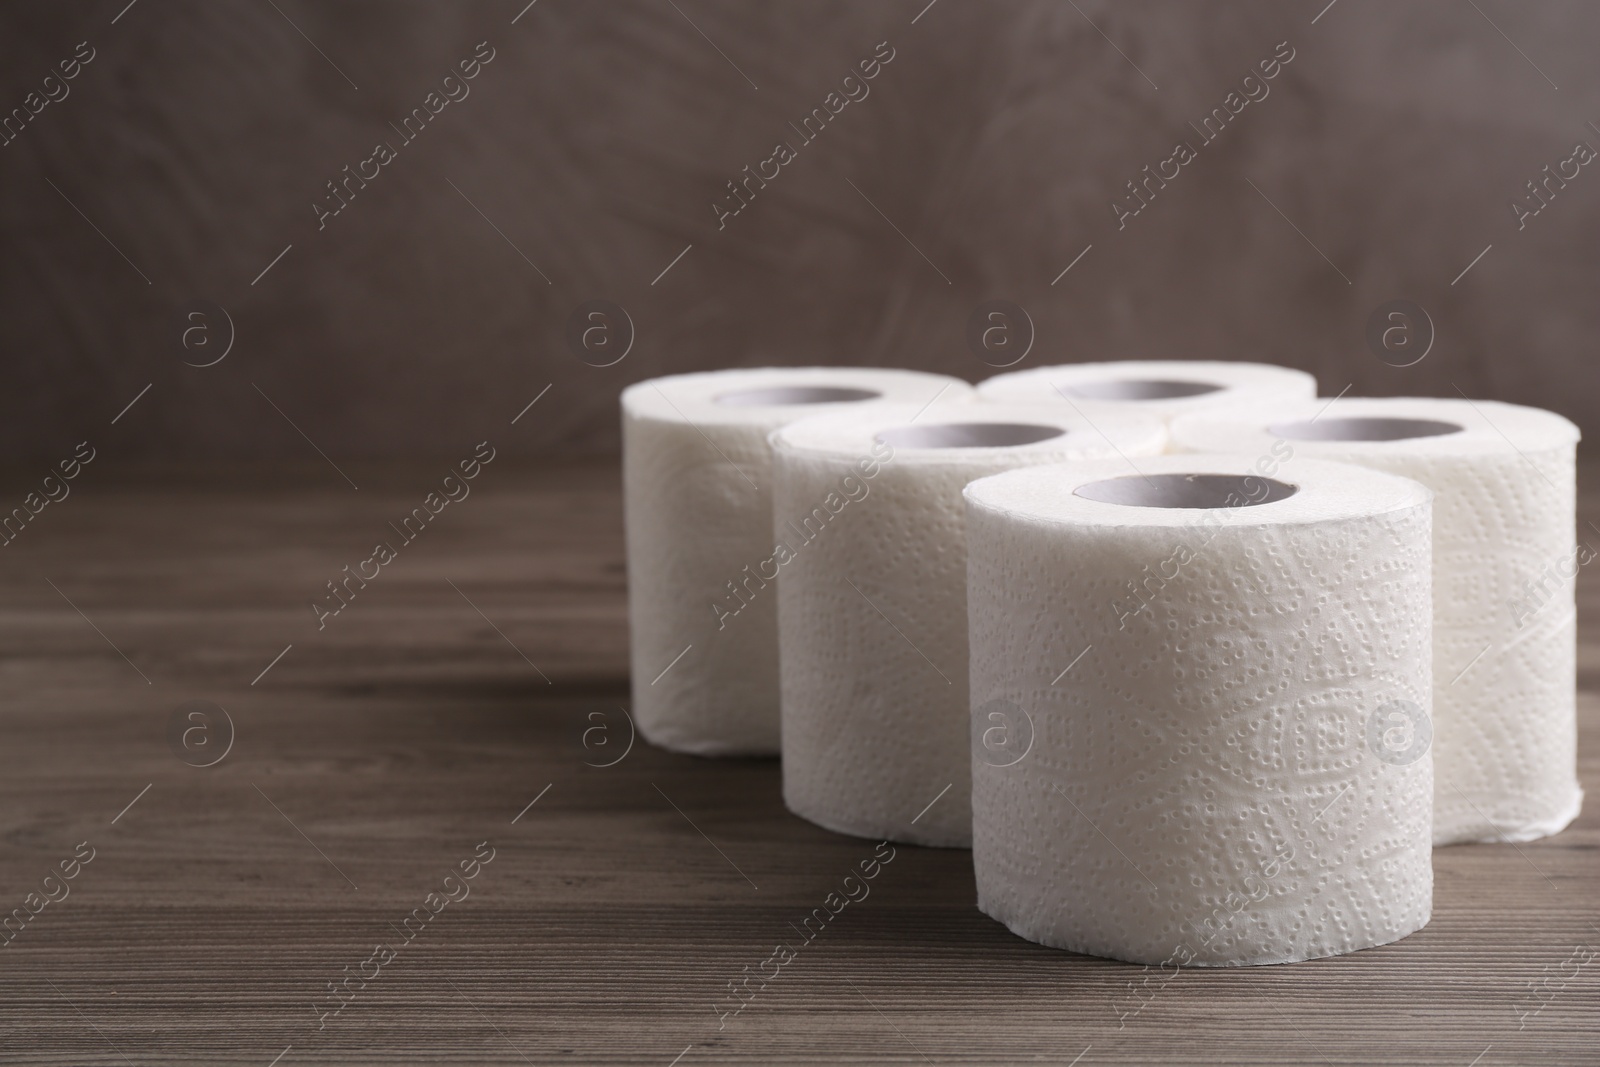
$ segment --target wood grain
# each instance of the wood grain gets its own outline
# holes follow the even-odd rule
[[[866,1063],[1591,1064],[1600,1059],[1596,965],[1565,962],[1599,945],[1600,821],[1591,810],[1559,837],[1530,845],[1458,847],[1437,851],[1434,920],[1394,946],[1292,966],[1179,974],[1124,1019],[1140,968],[1044,949],[1014,937],[977,911],[968,853],[901,846],[875,882],[721,1031],[714,1005],[816,906],[873,845],[819,830],[784,812],[775,761],[680,758],[639,743],[612,767],[627,740],[626,634],[618,472],[609,462],[520,468],[497,462],[319,632],[306,603],[428,492],[442,471],[347,465],[358,492],[327,467],[156,469],[97,464],[1,553],[0,911],[15,908],[83,840],[96,856],[0,953],[0,1063],[45,1064],[349,1064],[541,1064]],[[1600,706],[1600,580],[1593,566],[1580,574],[1582,779],[1595,787]],[[232,751],[208,770],[185,765],[168,741],[169,717],[190,699],[222,705],[237,728]],[[393,929],[486,839],[495,859],[408,944]],[[328,986],[386,941],[402,947],[323,1030]],[[1595,467],[1584,468],[1586,519],[1600,519]],[[1526,984],[1549,977],[1551,993],[1538,1015]]]

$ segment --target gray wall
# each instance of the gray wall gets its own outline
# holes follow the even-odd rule
[[[84,40],[96,56],[0,153],[1,456],[57,459],[87,436],[123,458],[312,457],[286,416],[332,456],[448,456],[485,436],[521,455],[615,450],[617,390],[646,376],[739,364],[864,363],[942,370],[975,380],[990,372],[963,341],[974,306],[995,297],[1027,307],[1038,337],[1024,365],[1118,357],[1261,359],[1313,370],[1330,393],[1470,395],[1547,406],[1597,429],[1600,389],[1593,351],[1600,167],[1587,166],[1521,231],[1508,204],[1526,182],[1597,134],[1596,4],[1347,0],[1288,3],[1022,2],[731,3],[727,0],[539,1],[512,23],[525,2],[350,4],[98,0],[74,5],[9,5],[0,16],[0,108],[16,108]],[[482,40],[495,58],[320,231],[314,208],[329,181],[364,158]],[[1428,357],[1405,369],[1380,363],[1362,339],[1369,312],[1396,296],[1421,302],[1438,330]],[[629,356],[611,368],[585,366],[563,340],[572,309],[595,298],[625,306],[637,330]],[[884,40],[895,56],[811,145],[790,129]],[[1296,56],[1211,144],[1191,129],[1283,40]],[[711,205],[744,166],[767,159],[779,139],[798,146],[797,157],[720,231]],[[1119,230],[1110,201],[1184,139],[1198,156]],[[228,329],[212,311],[209,348],[183,348],[184,315],[203,299],[225,308],[237,336],[228,357],[210,368]],[[513,429],[508,423],[548,383],[553,388]],[[149,382],[153,387],[113,428],[109,422]]]

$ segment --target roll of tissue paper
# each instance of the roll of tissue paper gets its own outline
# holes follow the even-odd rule
[[[779,743],[776,608],[774,591],[756,571],[773,553],[771,456],[766,435],[796,418],[885,399],[933,405],[930,413],[971,399],[971,387],[954,378],[911,371],[843,367],[744,369],[673,376],[636,383],[622,392],[625,527],[627,547],[633,712],[640,733],[658,746],[702,755],[775,754]]]
[[[1336,459],[1411,477],[1434,490],[1434,832],[1436,844],[1498,840],[1527,841],[1558,832],[1577,816],[1583,799],[1576,775],[1574,577],[1596,550],[1574,542],[1576,426],[1551,412],[1489,401],[1388,398],[1309,401],[1266,409],[1231,409],[1185,417],[1173,424],[1174,449]]]
[[[773,435],[777,484],[774,515],[782,558],[779,588],[784,796],[790,810],[828,829],[874,838],[965,848],[971,842],[963,487],[974,478],[1017,467],[1087,457],[1156,455],[1165,445],[1164,425],[1147,417],[1105,418],[1091,425],[1069,411],[985,405],[921,414],[910,405],[885,405],[791,424]]]
[[[1180,414],[1231,404],[1256,404],[1266,411],[1279,402],[1316,397],[1316,380],[1305,372],[1267,364],[1233,362],[1168,361],[1127,361],[1050,366],[992,376],[977,386],[979,400],[1008,403],[1048,403],[1079,410],[1092,419],[1098,415],[1135,409],[1169,419]]]
[[[1424,926],[1431,911],[1430,762],[1425,746],[1382,748],[1372,738],[1425,721],[1429,692],[1429,492],[1416,482],[1348,465],[1299,460],[1258,475],[1247,457],[1167,456],[1138,461],[1142,476],[1118,462],[1030,468],[979,480],[968,487],[974,861],[980,908],[1021,936],[1046,945],[1145,964],[1225,966],[1291,962],[1392,942]]]

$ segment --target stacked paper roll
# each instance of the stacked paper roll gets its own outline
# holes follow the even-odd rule
[[[675,750],[708,755],[776,753],[779,741],[776,594],[758,568],[773,555],[771,455],[766,435],[795,418],[887,399],[931,406],[933,412],[970,398],[970,387],[954,378],[901,370],[850,368],[774,368],[734,370],[666,377],[634,384],[622,393],[625,504],[633,708],[639,731],[651,742]]]
[[[1092,419],[1104,414],[1124,413],[1132,409],[1170,419],[1182,414],[1228,405],[1254,404],[1268,412],[1276,403],[1316,397],[1316,379],[1302,371],[1266,364],[1235,362],[1180,361],[1126,361],[1050,366],[997,375],[980,383],[977,390],[980,400],[1007,403],[1042,403],[1076,409]]]
[[[1086,457],[1154,455],[1164,446],[1164,428],[1158,420],[1128,416],[1088,422],[1071,412],[977,404],[957,414],[888,405],[793,423],[773,435],[777,481],[775,516],[783,576],[779,587],[784,797],[791,810],[827,828],[862,836],[945,846],[967,846],[971,840],[963,487],[974,478],[1017,467]]]
[[[1301,402],[1268,409],[1231,409],[1192,415],[1173,423],[1174,449],[1337,459],[1410,477],[1434,489],[1434,843],[1533,839],[1560,831],[1578,814],[1583,796],[1576,777],[1574,547],[1576,426],[1551,412],[1490,401],[1391,398]]]
[[[1368,734],[1424,721],[1430,686],[1429,492],[1407,479],[1342,464],[1295,461],[1263,478],[1247,457],[1167,456],[1137,461],[1143,477],[1117,461],[1015,470],[968,486],[974,859],[980,908],[1021,936],[1047,945],[1140,963],[1221,966],[1285,962],[1332,955],[1393,941],[1425,925],[1431,912],[1430,760],[1417,745],[1383,756]]]

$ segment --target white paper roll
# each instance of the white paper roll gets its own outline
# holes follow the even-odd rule
[[[1346,399],[1285,404],[1273,409],[1232,409],[1189,416],[1173,423],[1174,449],[1336,459],[1411,477],[1434,490],[1434,678],[1435,843],[1534,839],[1560,831],[1578,814],[1583,797],[1576,778],[1574,545],[1576,426],[1551,412],[1501,403],[1458,399]]]
[[[1332,955],[1393,941],[1425,925],[1431,910],[1430,762],[1423,746],[1370,744],[1368,734],[1425,726],[1429,687],[1429,492],[1415,482],[1356,467],[1311,461],[1283,464],[1272,480],[1251,475],[1248,458],[1167,455],[1138,461],[1143,479],[1118,462],[1019,469],[968,486],[974,860],[980,908],[1022,937],[1060,948],[1147,964],[1225,966],[1285,962]]]
[[[1164,426],[1156,419],[1133,417],[1097,419],[1094,428],[1070,412],[988,405],[924,413],[900,404],[794,423],[773,435],[777,481],[775,516],[778,539],[790,547],[779,588],[784,796],[790,810],[831,830],[882,839],[965,848],[971,841],[963,486],[974,478],[1021,466],[1087,457],[1155,455],[1165,444]]]
[[[1184,413],[1235,404],[1257,404],[1266,412],[1279,402],[1316,397],[1316,380],[1305,372],[1268,364],[1206,361],[1125,361],[1047,366],[997,375],[978,384],[979,400],[1006,403],[1044,403],[1078,410],[1090,418],[1134,409],[1168,419]]]
[[[672,376],[637,383],[622,391],[624,492],[629,597],[633,711],[640,732],[653,744],[702,755],[775,754],[779,743],[777,651],[775,591],[752,570],[772,554],[772,476],[768,433],[794,419],[883,399],[933,405],[931,412],[971,399],[971,386],[954,378],[905,370],[825,367],[743,369]]]

